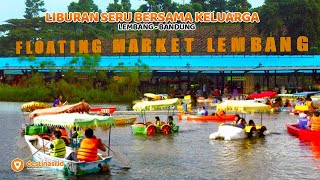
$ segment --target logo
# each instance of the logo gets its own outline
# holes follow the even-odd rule
[[[11,166],[12,170],[16,172],[20,172],[22,169],[23,171],[24,165],[23,159],[22,161],[20,158],[17,158],[13,160],[12,159]]]

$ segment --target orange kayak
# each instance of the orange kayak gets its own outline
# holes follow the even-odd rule
[[[214,115],[210,116],[198,116],[194,114],[178,114],[178,119],[181,120],[188,120],[205,121],[222,122],[230,121],[234,121],[234,119],[235,115],[233,114],[228,114],[221,116]]]

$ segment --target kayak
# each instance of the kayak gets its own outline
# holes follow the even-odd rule
[[[24,103],[21,107],[22,110],[28,112],[35,111],[33,110],[40,109],[51,108],[52,106],[47,103],[41,102],[31,101],[33,102]]]
[[[228,114],[220,116],[215,115],[209,116],[198,116],[194,114],[178,114],[178,120],[189,120],[202,121],[206,121],[221,122],[230,121],[234,121],[234,119],[235,115],[233,114]]]
[[[120,126],[122,125],[133,124],[136,120],[138,118],[134,117],[125,117],[121,118],[114,118],[115,124],[116,125]]]
[[[277,96],[278,94],[277,92],[269,91],[265,91],[260,93],[255,94],[251,94],[247,97],[250,99],[265,98],[272,98]]]
[[[286,125],[288,133],[293,135],[297,137],[302,140],[307,141],[311,141],[320,142],[320,131],[309,130],[305,129],[299,129],[297,123],[293,124],[291,124],[287,123]]]

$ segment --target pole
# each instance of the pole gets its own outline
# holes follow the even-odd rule
[[[108,150],[108,156],[110,156],[110,150],[111,136],[111,124],[110,126],[109,133],[108,146],[109,147]]]
[[[261,113],[261,126],[262,124],[262,111]]]

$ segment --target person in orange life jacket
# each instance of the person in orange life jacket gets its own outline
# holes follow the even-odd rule
[[[306,112],[303,112],[299,114],[299,117],[297,121],[298,123],[298,128],[303,129],[309,129],[308,124],[307,114],[304,113]]]
[[[64,157],[66,153],[66,145],[63,139],[61,139],[61,131],[54,131],[54,136],[55,138],[50,145],[51,150],[50,155],[56,157]]]
[[[96,161],[97,159],[97,157],[98,149],[102,151],[106,151],[105,145],[101,142],[101,139],[97,138],[96,137],[93,133],[93,129],[89,128],[85,130],[85,139],[82,140],[80,146],[77,156],[73,151],[67,158],[68,160],[81,161],[89,162]]]

